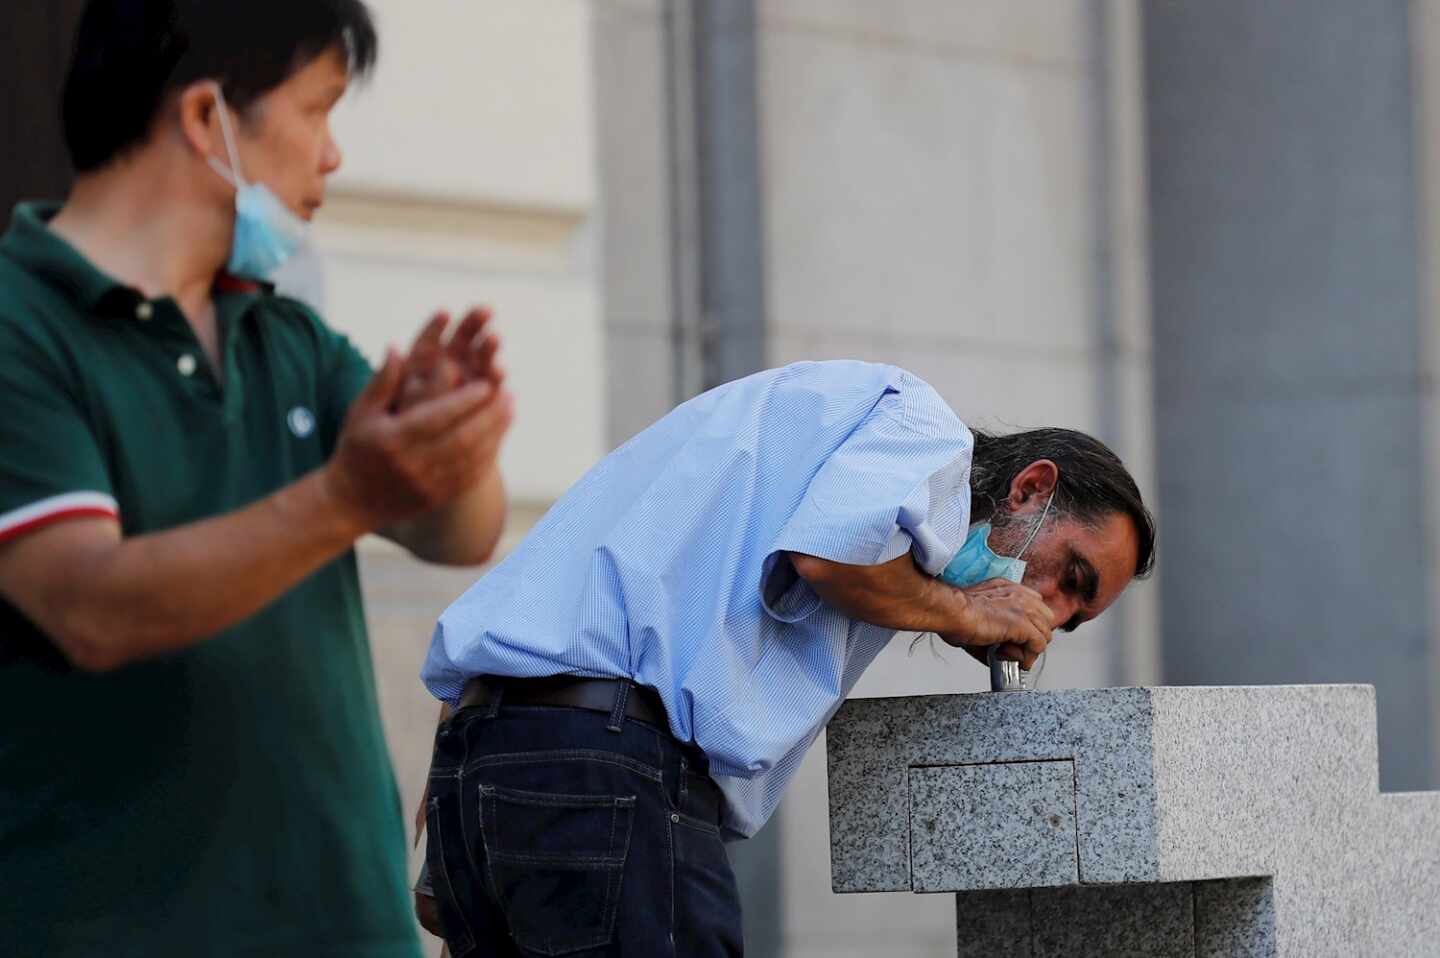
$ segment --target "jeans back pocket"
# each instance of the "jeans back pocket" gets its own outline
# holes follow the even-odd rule
[[[561,955],[609,944],[613,935],[622,878],[634,817],[636,796],[582,796],[532,792],[483,784],[480,790],[482,838],[491,887],[518,947],[541,955]]]

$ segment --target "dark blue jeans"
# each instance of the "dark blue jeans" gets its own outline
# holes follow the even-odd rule
[[[718,830],[722,796],[706,773],[704,753],[641,721],[626,718],[618,732],[607,729],[611,717],[591,710],[535,706],[502,706],[492,716],[485,706],[459,710],[437,733],[427,801],[427,862],[452,957],[564,955],[576,958],[672,956],[706,958],[742,955],[740,906],[734,879]]]

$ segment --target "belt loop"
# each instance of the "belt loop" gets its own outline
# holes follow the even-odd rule
[[[502,703],[504,688],[503,682],[491,677],[487,677],[482,680],[486,686],[487,694],[484,710],[482,714],[485,719],[494,719],[497,715]]]
[[[610,715],[610,720],[606,730],[615,733],[621,733],[626,716],[628,704],[628,700],[633,683],[628,679],[620,679],[616,683],[617,687],[613,706]]]

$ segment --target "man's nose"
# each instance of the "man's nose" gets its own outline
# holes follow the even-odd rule
[[[1063,592],[1056,591],[1046,598],[1046,603],[1054,617],[1054,627],[1059,628],[1071,620],[1079,607],[1079,600],[1075,597]]]
[[[327,176],[337,170],[341,165],[343,158],[337,143],[332,137],[327,137],[321,160],[321,173]]]

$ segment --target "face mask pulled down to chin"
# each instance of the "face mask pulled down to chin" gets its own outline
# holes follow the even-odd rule
[[[229,160],[229,167],[212,156],[207,159],[213,169],[236,188],[235,204],[236,212],[231,251],[225,270],[234,276],[258,280],[267,279],[300,248],[309,225],[262,183],[246,181],[240,164],[228,109],[218,83],[215,89],[220,122]]]

